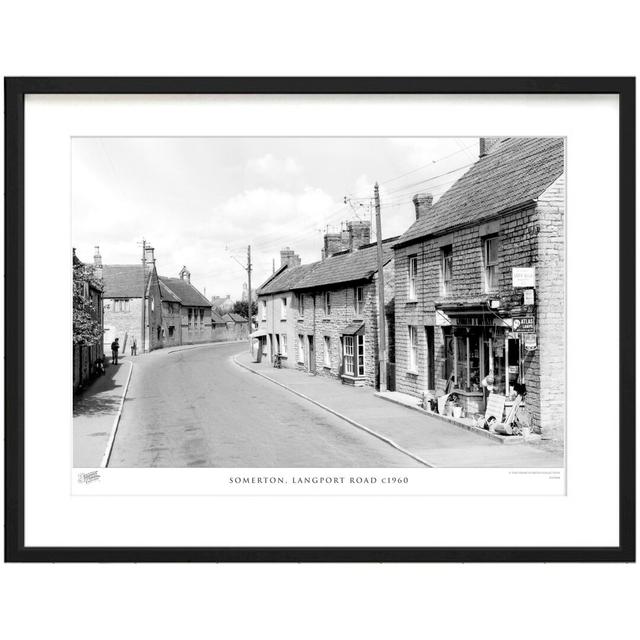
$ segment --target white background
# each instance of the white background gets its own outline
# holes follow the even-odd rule
[[[626,636],[637,624],[638,567],[634,566],[489,566],[485,565],[427,566],[69,566],[2,566],[3,621],[12,637],[186,637],[203,635],[221,637],[403,637],[429,634],[434,637],[519,638]],[[90,8],[84,3],[23,3],[3,12],[2,57],[4,75],[346,75],[632,75],[638,73],[635,25],[628,3],[582,4],[579,13],[572,7],[543,1],[519,10],[511,3],[486,4],[456,3],[449,12],[426,5],[325,2],[305,12],[302,3],[239,3],[235,9],[202,3],[111,3]],[[593,197],[605,202],[606,197],[595,183]],[[594,144],[593,162],[601,161]]]

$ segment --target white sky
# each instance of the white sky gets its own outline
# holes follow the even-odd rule
[[[189,268],[193,284],[210,296],[230,294],[233,299],[239,299],[247,274],[233,258],[246,265],[246,246],[252,244],[253,289],[271,275],[273,258],[279,267],[279,249],[290,245],[306,263],[320,259],[324,229],[357,216],[368,217],[367,199],[373,196],[373,182],[380,182],[382,231],[384,238],[402,234],[416,218],[411,198],[417,192],[432,192],[436,200],[478,157],[478,138],[74,138],[72,145],[72,237],[79,259],[91,262],[95,244],[100,246],[104,264],[139,263],[143,236],[154,248],[159,274],[176,277],[183,264]],[[345,195],[366,200],[356,200],[352,208],[342,202]]]

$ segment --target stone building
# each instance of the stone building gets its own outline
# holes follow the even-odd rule
[[[104,349],[106,354],[111,354],[110,344],[119,337],[121,355],[130,355],[131,345],[135,341],[138,354],[164,346],[161,338],[162,320],[162,297],[155,263],[154,248],[147,247],[145,253],[145,264],[101,265],[104,288],[103,296],[104,314]]]
[[[213,341],[212,314],[211,302],[191,284],[191,275],[187,268],[183,266],[178,278],[160,277],[160,282],[172,295],[174,300],[179,300],[179,315],[174,303],[172,303],[173,313],[172,318],[174,323],[175,331],[180,331],[181,344],[192,344],[209,342]],[[170,325],[168,325],[163,339],[168,340]],[[165,301],[169,304],[169,298]]]
[[[276,353],[282,354],[283,366],[296,368],[313,373],[337,378],[348,384],[376,386],[378,378],[378,271],[377,247],[374,243],[360,246],[357,238],[349,245],[354,248],[325,256],[321,261],[307,265],[291,266],[286,261],[275,274],[258,289],[258,330],[252,335],[260,340],[258,358],[268,357],[271,361]],[[385,300],[389,312],[393,313],[393,256],[392,245],[394,238],[383,242],[383,258],[385,282]]]
[[[565,410],[564,235],[565,190],[563,138],[482,138],[480,159],[434,204],[428,193],[415,196],[416,220],[395,244],[395,365],[397,390],[414,396],[441,395],[445,383],[452,378],[456,392],[469,413],[484,409],[480,382],[492,370],[497,393],[513,397],[515,382],[527,385],[526,405],[532,415],[534,430],[551,439],[563,439]]]
[[[90,267],[86,268],[85,264],[76,255],[74,248],[73,253],[73,262],[74,274],[80,275],[78,279],[74,278],[74,287],[78,287],[74,292],[74,315],[76,311],[75,306],[76,295],[79,299],[79,306],[83,307],[88,306],[90,310],[90,317],[100,333],[104,330],[104,316],[102,298],[102,265],[99,247],[95,247],[93,274]],[[90,343],[78,342],[74,339],[73,350],[73,388],[76,392],[91,381],[96,374],[96,361],[103,356],[103,340],[100,336],[98,340],[92,339]]]
[[[282,366],[296,368],[295,343],[297,336],[297,327],[298,313],[292,288],[296,282],[302,279],[317,263],[309,265],[291,266],[286,261],[257,291],[257,319],[258,328],[250,335],[257,339],[256,356],[257,361],[265,360],[272,362],[275,354],[280,353],[282,357]]]

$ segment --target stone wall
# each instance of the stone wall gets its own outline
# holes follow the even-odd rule
[[[435,385],[427,381],[427,349],[426,326],[433,326],[435,378],[444,378],[444,335],[441,314],[436,314],[436,304],[450,304],[485,305],[489,312],[489,300],[499,300],[498,315],[509,317],[522,302],[522,292],[512,288],[512,267],[536,267],[538,350],[523,353],[524,382],[528,391],[527,406],[533,414],[534,428],[555,438],[561,437],[564,400],[564,386],[560,382],[564,375],[564,268],[564,242],[563,219],[564,185],[561,179],[541,197],[538,205],[506,214],[496,220],[474,225],[396,249],[395,254],[395,354],[396,390],[419,397]],[[490,293],[485,292],[484,277],[483,238],[497,232],[500,237],[498,289]],[[441,274],[441,246],[453,245],[452,279],[447,291],[443,290]],[[418,366],[416,371],[409,371],[409,325],[417,327],[418,347]],[[409,258],[412,254],[418,257],[416,299],[409,301]]]

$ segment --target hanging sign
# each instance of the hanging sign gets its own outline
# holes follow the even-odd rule
[[[528,351],[532,351],[536,350],[537,346],[537,335],[534,333],[530,334],[526,334],[524,338],[524,348]]]
[[[523,304],[526,306],[531,306],[535,304],[534,299],[535,301],[534,294],[534,289],[525,289],[523,293],[524,294],[523,299]]]
[[[535,287],[535,267],[514,267],[512,270],[512,286],[515,288]]]
[[[535,331],[535,321],[533,316],[523,316],[525,317],[513,318],[512,328],[514,332],[531,333]]]

